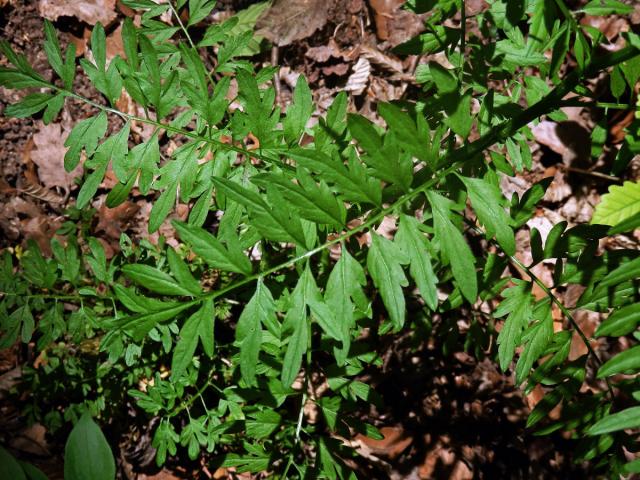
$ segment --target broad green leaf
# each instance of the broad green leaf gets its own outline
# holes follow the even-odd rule
[[[208,16],[216,5],[216,0],[189,0],[189,17],[188,26],[191,26],[197,24]]]
[[[362,202],[377,205],[381,204],[382,191],[380,182],[366,175],[365,169],[359,164],[355,156],[351,157],[348,168],[340,161],[336,160],[330,156],[320,152],[307,149],[294,149],[289,152],[289,156],[302,166],[312,171],[320,174],[322,178],[334,184],[345,199],[357,202]]]
[[[456,97],[453,107],[447,110],[447,117],[444,122],[450,127],[452,131],[464,139],[466,139],[471,131],[474,117],[471,114],[471,91],[467,91],[463,95]]]
[[[628,15],[634,12],[633,5],[628,5],[620,1],[614,0],[592,0],[580,10],[588,15],[598,16],[602,16],[615,14],[620,15]]]
[[[275,186],[280,191],[284,197],[300,214],[304,218],[316,223],[333,225],[340,228],[345,224],[346,212],[343,202],[338,200],[324,182],[316,184],[304,170],[299,170],[296,184],[284,176],[270,173],[260,174],[252,177],[251,181],[257,185],[265,187],[269,185]]]
[[[169,213],[174,206],[176,202],[178,184],[177,181],[167,186],[153,205],[149,216],[148,231],[150,233],[156,232],[160,227],[169,214]]]
[[[410,40],[401,44],[394,48],[395,53],[403,55],[418,55],[435,53],[446,49],[448,45],[452,45],[458,42],[459,38],[459,29],[450,28],[439,25],[435,25],[427,32],[414,37]]]
[[[203,307],[186,320],[179,333],[179,338],[173,352],[171,367],[171,378],[175,380],[181,377],[191,363],[197,347],[199,337],[198,333],[201,320],[201,314]]]
[[[640,345],[627,349],[616,355],[601,366],[598,371],[597,377],[602,378],[613,375],[623,373],[634,374],[640,371]]]
[[[156,324],[173,319],[181,312],[192,306],[190,302],[184,302],[167,306],[165,309],[121,318],[114,322],[114,326],[123,330],[132,336],[135,341],[141,341]]]
[[[22,118],[30,116],[44,109],[52,99],[52,95],[45,93],[34,93],[27,96],[16,104],[8,105],[4,111],[4,114],[9,117]]]
[[[194,296],[191,291],[178,283],[178,281],[168,274],[156,268],[147,265],[139,264],[131,264],[122,267],[122,272],[130,279],[139,285],[149,290],[160,294],[169,295],[173,295]]]
[[[29,463],[21,461],[20,464],[26,475],[28,480],[48,480],[48,478],[40,469]],[[11,477],[14,478],[16,477]]]
[[[192,247],[193,251],[207,262],[211,266],[219,269],[249,275],[253,269],[250,261],[242,251],[236,241],[233,243],[229,242],[227,248],[214,236],[203,229],[183,222],[173,221],[172,224],[179,234],[181,239]]]
[[[211,358],[214,353],[214,333],[215,311],[214,304],[212,299],[205,299],[199,313],[200,319],[198,333],[205,354]]]
[[[107,128],[107,118],[105,112],[101,111],[98,115],[79,122],[72,130],[65,142],[64,145],[69,148],[64,159],[65,170],[68,172],[72,171],[78,165],[82,149],[84,149],[89,157],[93,154],[98,144],[98,141],[103,138]]]
[[[327,281],[324,298],[327,305],[331,308],[342,331],[342,338],[343,346],[338,360],[343,362],[349,349],[351,329],[355,326],[354,310],[356,306],[365,312],[367,308],[368,301],[362,289],[366,284],[366,278],[364,270],[358,261],[354,259],[343,244],[340,258],[332,270]]]
[[[622,308],[611,313],[609,317],[599,325],[594,335],[598,337],[605,336],[622,336],[631,333],[637,328],[640,323],[640,303],[636,303]]]
[[[429,64],[429,71],[439,93],[442,94],[452,93],[458,90],[458,79],[452,72],[435,61],[431,61]]]
[[[92,419],[89,413],[84,413],[73,428],[66,443],[64,459],[64,474],[65,480],[114,480],[116,473],[115,461],[110,447],[104,435],[98,426]]]
[[[269,437],[278,427],[282,421],[282,417],[276,412],[272,410],[267,410],[250,415],[252,419],[245,422],[247,436],[259,440]]]
[[[308,343],[309,339],[309,324],[307,311],[308,299],[308,294],[307,289],[309,285],[307,275],[303,275],[299,279],[297,284],[290,298],[287,312],[285,317],[284,324],[285,329],[293,332],[290,337],[285,354],[281,374],[281,378],[282,382],[285,387],[290,387],[294,381],[300,370],[303,356],[309,347]]]
[[[299,75],[293,95],[293,102],[288,107],[286,116],[283,121],[283,126],[285,137],[288,142],[297,142],[304,131],[307,122],[313,112],[313,107],[312,96],[304,75]]]
[[[408,281],[401,266],[407,264],[411,261],[396,244],[372,231],[371,235],[372,241],[367,258],[367,266],[375,286],[380,292],[384,304],[388,312],[395,330],[400,330],[404,324],[405,318],[405,297],[402,288],[408,286]]]
[[[128,62],[134,70],[137,70],[139,66],[138,49],[138,41],[136,29],[131,18],[130,17],[126,17],[122,25],[121,35],[124,53]]]
[[[202,293],[202,288],[200,284],[193,276],[188,266],[180,256],[176,252],[173,248],[168,248],[167,253],[167,258],[172,275],[180,285],[190,291],[194,295],[198,295]]]
[[[124,158],[128,150],[128,140],[130,128],[128,121],[123,128],[116,134],[110,137],[97,147],[94,157],[85,162],[85,168],[90,168],[94,169],[85,180],[78,194],[77,201],[77,207],[81,209],[85,207],[93,197],[102,182],[107,171],[109,161],[117,162]]]
[[[513,231],[509,225],[510,220],[502,205],[504,198],[498,186],[482,178],[472,178],[459,176],[465,185],[473,207],[480,221],[485,227],[488,238],[495,236],[501,246],[507,255],[515,255],[515,237]]]
[[[27,480],[25,473],[17,460],[6,450],[0,445],[0,478],[10,480]]]
[[[629,232],[634,230],[640,227],[640,211],[632,216],[618,223],[608,231],[608,235],[612,236],[620,233]]]
[[[640,277],[640,257],[624,263],[607,274],[600,282],[598,286],[601,287],[610,287],[630,280],[634,280]]]
[[[608,193],[603,195],[600,202],[596,207],[591,224],[601,224],[613,226],[618,224],[640,213],[640,182],[636,182],[626,181],[622,186],[614,185],[611,186]]]
[[[272,207],[265,202],[260,195],[243,187],[238,184],[227,179],[214,177],[213,181],[219,191],[223,193],[229,198],[238,203],[243,205],[248,209],[250,217],[254,220],[253,225],[267,238],[274,241],[293,241],[302,247],[306,244],[306,239],[299,219],[290,215],[290,210],[286,208],[282,209],[275,205]]]
[[[411,183],[413,165],[408,154],[401,154],[392,131],[383,139],[377,131],[373,123],[361,115],[349,114],[347,123],[349,131],[364,151],[363,161],[367,164],[378,178],[400,186],[407,191]]]
[[[477,280],[473,255],[463,236],[450,219],[452,202],[444,197],[434,192],[428,192],[427,196],[432,207],[436,237],[441,245],[443,261],[451,264],[452,273],[464,297],[471,303],[475,302],[477,295]]]
[[[438,281],[433,269],[430,256],[427,239],[420,229],[420,223],[416,218],[405,215],[400,216],[400,225],[394,241],[400,247],[404,254],[410,261],[410,272],[412,277],[416,283],[422,297],[431,310],[436,310],[438,304],[437,293],[437,285]]]
[[[430,146],[429,137],[425,135],[421,135],[415,122],[408,113],[401,110],[398,106],[388,103],[382,103],[378,105],[378,113],[382,116],[389,127],[394,133],[398,142],[414,156],[424,161],[428,161]]]
[[[55,29],[49,21],[45,19],[44,27],[45,33],[45,38],[44,49],[46,53],[49,64],[58,75],[62,78],[63,64],[62,54]]]
[[[608,415],[601,419],[591,426],[587,432],[590,435],[600,435],[626,429],[636,429],[640,427],[640,406],[636,407],[632,407],[616,413]]]
[[[337,340],[345,341],[344,332],[339,323],[340,319],[336,317],[335,313],[325,302],[319,290],[309,267],[307,267],[300,280],[306,282],[306,301],[313,317],[318,323],[324,332],[331,337]]]
[[[276,309],[274,300],[269,290],[260,278],[256,286],[256,289],[252,297],[245,307],[240,316],[236,329],[236,340],[240,345],[240,367],[242,378],[248,385],[252,386],[257,385],[255,379],[261,343],[262,343],[262,324],[268,325],[276,322]]]
[[[525,345],[524,349],[517,362],[516,367],[516,384],[520,384],[528,375],[535,361],[539,359],[544,353],[553,336],[553,320],[551,314],[550,303],[547,301],[533,313],[533,317],[536,322],[527,329],[522,336],[522,341]]]
[[[524,281],[514,280],[516,286],[506,289],[502,294],[504,298],[493,315],[498,318],[508,314],[501,329],[497,340],[498,346],[498,355],[501,368],[503,371],[508,368],[513,358],[516,348],[521,342],[523,330],[527,327],[532,314],[532,305],[533,297],[530,292],[530,284]]]

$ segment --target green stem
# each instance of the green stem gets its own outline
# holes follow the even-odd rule
[[[168,4],[180,27],[188,41],[193,52],[199,56],[198,50],[191,37],[187,29],[183,23],[178,13],[178,12],[171,1],[172,0],[168,0],[167,4]],[[215,82],[212,76],[212,72],[207,72],[208,79],[213,89],[215,86]]]

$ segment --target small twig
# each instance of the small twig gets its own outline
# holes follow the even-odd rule
[[[605,174],[600,172],[592,171],[587,170],[575,167],[567,166],[563,164],[559,164],[557,167],[563,170],[577,173],[590,176],[611,182],[621,183],[624,181],[620,178],[615,176]]]

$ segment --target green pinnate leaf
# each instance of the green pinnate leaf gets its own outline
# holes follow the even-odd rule
[[[260,279],[257,284],[256,289],[252,297],[245,307],[239,319],[236,329],[236,341],[240,347],[240,369],[243,380],[249,385],[256,385],[256,368],[258,364],[259,354],[262,341],[262,325],[272,325],[277,323],[275,302],[269,290]]]
[[[404,325],[405,317],[405,299],[402,287],[408,286],[408,281],[401,266],[408,264],[410,260],[396,244],[376,233],[372,233],[372,240],[367,259],[367,266],[375,286],[380,292],[383,301],[395,330],[399,330]]]
[[[28,95],[18,103],[7,106],[4,112],[7,116],[18,118],[22,118],[30,116],[46,108],[53,97],[51,94],[43,93],[34,93],[29,95]]]
[[[598,378],[602,378],[618,374],[627,373],[634,374],[640,371],[640,345],[637,345],[621,352],[603,364],[598,371]]]
[[[464,297],[471,303],[475,302],[478,290],[474,256],[460,231],[450,220],[452,204],[450,200],[434,192],[428,192],[427,196],[432,207],[435,231],[435,235],[440,244],[444,263],[451,265],[453,275]]]
[[[473,178],[460,176],[467,189],[473,207],[480,221],[485,227],[487,236],[491,237],[495,236],[501,246],[508,255],[515,255],[515,237],[513,231],[510,226],[510,220],[503,206],[504,198],[498,186],[488,180],[480,178]]]
[[[139,285],[153,292],[166,295],[189,296],[193,296],[193,293],[170,275],[158,269],[148,265],[138,264],[126,265],[122,268],[122,272],[130,279]]]
[[[400,225],[394,241],[401,249],[406,257],[410,259],[410,273],[427,305],[434,311],[437,307],[438,303],[437,294],[437,285],[438,281],[432,266],[431,257],[429,250],[427,238],[420,229],[421,224],[416,218],[405,215],[400,216]]]
[[[251,274],[252,266],[250,261],[239,247],[237,242],[227,242],[227,247],[217,238],[200,227],[193,226],[183,222],[173,221],[172,224],[179,234],[181,239],[185,242],[190,245],[194,252],[206,261],[212,267],[247,275]]]
[[[601,435],[627,429],[637,429],[640,425],[640,406],[628,408],[619,412],[607,415],[598,421],[590,427],[587,433],[590,435]]]
[[[98,145],[99,140],[103,138],[107,128],[107,117],[103,110],[97,116],[91,117],[78,123],[72,130],[64,144],[68,149],[64,159],[65,170],[69,172],[75,169],[80,160],[80,155],[83,148],[88,156],[92,155],[95,151]]]
[[[293,95],[293,103],[288,107],[286,116],[283,121],[283,126],[285,137],[288,142],[297,142],[304,131],[307,122],[313,112],[312,95],[304,75],[299,75]]]
[[[520,281],[515,281],[516,285],[505,290],[502,294],[504,299],[493,314],[498,318],[508,315],[498,336],[498,355],[501,369],[506,370],[509,366],[514,356],[516,347],[520,345],[522,340],[522,332],[528,326],[533,310],[532,306],[533,298],[530,292],[531,286],[528,282]]]

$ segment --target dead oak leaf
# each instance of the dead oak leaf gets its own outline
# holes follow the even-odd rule
[[[64,156],[67,150],[64,145],[67,135],[59,123],[45,125],[40,122],[37,133],[33,137],[34,148],[30,153],[31,160],[35,163],[38,168],[38,176],[42,184],[48,188],[60,187],[68,191],[74,182],[74,179],[82,173],[82,167],[79,166],[71,172],[67,172],[64,167]]]
[[[325,0],[276,0],[263,14],[256,22],[257,34],[265,37],[278,46],[284,46],[308,37],[326,24],[328,17],[329,2]]]
[[[62,16],[68,16],[75,17],[91,25],[94,25],[99,22],[104,25],[108,25],[116,18],[115,5],[115,0],[85,0],[81,1],[75,0],[39,0],[39,11],[42,16],[52,21],[56,20]]]

